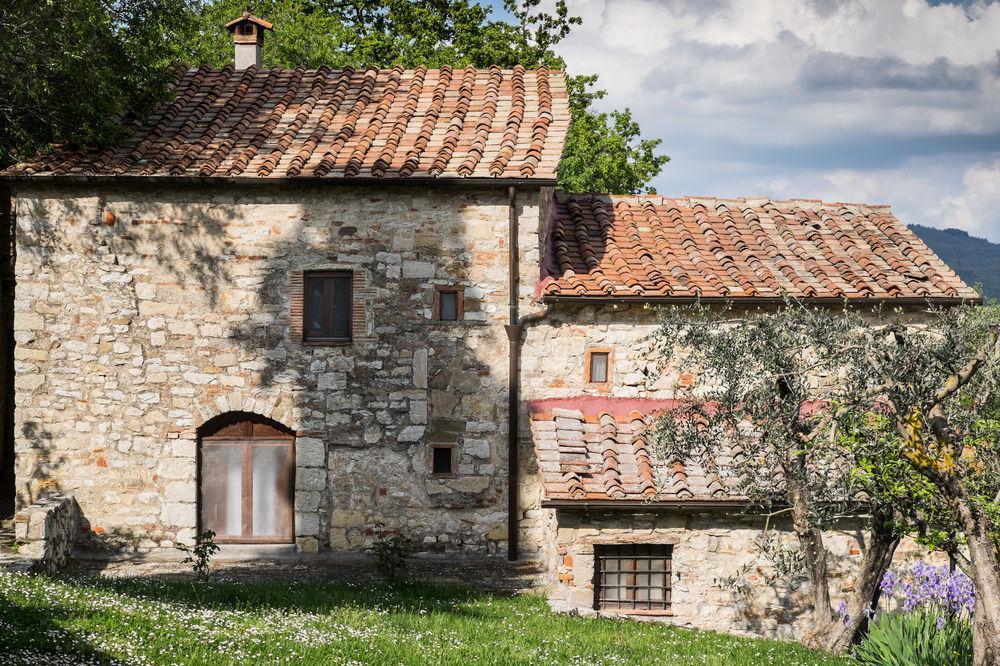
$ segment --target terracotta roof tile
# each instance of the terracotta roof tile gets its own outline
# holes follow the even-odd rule
[[[248,69],[239,72],[228,66],[221,69],[200,68],[189,70],[177,81],[175,98],[154,111],[122,145],[101,151],[87,151],[64,146],[10,169],[7,174],[62,175],[224,176],[254,178],[303,177],[480,177],[554,179],[570,120],[564,73],[544,70],[467,68],[358,70]]]
[[[744,502],[748,499],[739,492],[739,475],[747,472],[739,467],[745,460],[743,449],[736,442],[713,452],[714,465],[689,459],[663,458],[653,449],[652,438],[657,418],[665,410],[677,408],[680,401],[673,399],[627,398],[589,395],[529,401],[528,407],[533,443],[546,500],[600,502],[625,500],[647,502]],[[845,456],[821,456],[819,462],[835,480],[833,486],[842,487],[852,467]],[[767,486],[779,494],[784,486],[784,470],[775,462]],[[864,501],[866,497],[863,488],[854,488],[851,500]]]
[[[540,288],[545,297],[714,298],[779,298],[783,295],[801,298],[874,299],[915,298],[979,299],[978,294],[965,283],[884,206],[761,199],[728,200],[688,197],[570,195],[559,193],[553,207]]]
[[[547,499],[593,501],[624,500],[653,501],[740,501],[741,497],[728,492],[725,481],[692,461],[661,461],[654,455],[648,438],[657,414],[671,404],[665,400],[610,398],[560,398],[529,402],[530,421],[535,451]],[[726,458],[735,457],[739,452],[732,452]]]

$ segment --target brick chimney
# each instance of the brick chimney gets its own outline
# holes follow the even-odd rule
[[[251,66],[261,67],[261,54],[264,38],[264,31],[273,29],[271,23],[253,15],[249,10],[245,10],[242,16],[228,23],[224,26],[232,34],[235,50],[235,57],[234,62],[236,70],[243,70]]]

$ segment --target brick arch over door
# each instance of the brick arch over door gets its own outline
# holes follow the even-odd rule
[[[259,414],[242,411],[231,411],[211,418],[198,429],[198,529],[216,532],[216,541],[224,543],[290,543],[294,541],[294,518],[295,432],[274,420]]]

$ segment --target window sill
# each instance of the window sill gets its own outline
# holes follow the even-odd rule
[[[649,610],[637,609],[633,610],[623,609],[599,609],[598,612],[603,615],[613,616],[617,615],[624,616],[668,617],[673,617],[674,613],[670,610]]]
[[[352,339],[303,339],[300,344],[311,346],[349,346],[353,344],[354,340]]]

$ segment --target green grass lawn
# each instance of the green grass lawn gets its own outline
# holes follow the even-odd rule
[[[514,664],[800,664],[843,665],[850,662],[806,650],[794,643],[747,639],[645,623],[604,619],[588,619],[552,614],[541,596],[505,597],[458,587],[426,584],[362,585],[307,583],[210,583],[202,586],[176,580],[67,578],[0,573],[0,659],[2,663],[70,664],[120,662],[132,664],[259,664],[282,663],[341,664],[369,663],[390,664]]]

